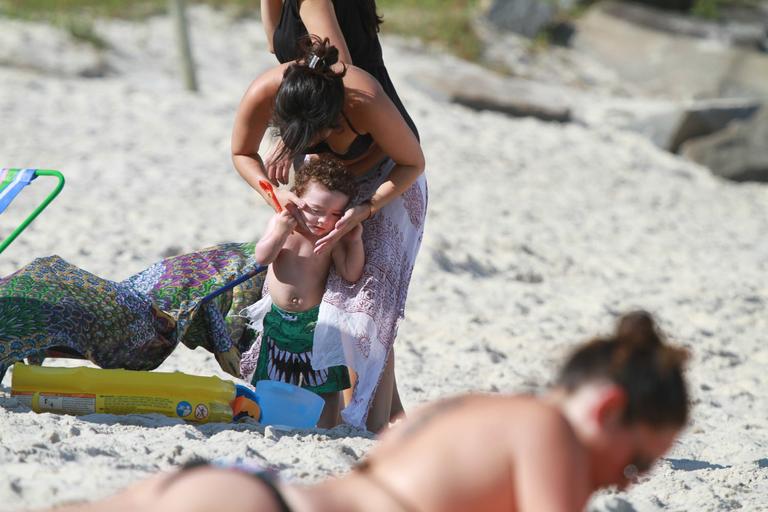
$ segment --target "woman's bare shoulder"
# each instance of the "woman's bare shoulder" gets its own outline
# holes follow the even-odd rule
[[[521,395],[510,398],[510,405],[507,409],[509,415],[514,416],[519,429],[523,432],[539,437],[548,437],[550,441],[555,437],[560,438],[565,442],[570,442],[574,439],[572,427],[560,409],[556,405],[541,397]]]
[[[347,67],[347,71],[344,77],[344,84],[349,108],[365,108],[365,106],[376,102],[386,95],[378,81],[366,71],[353,65]]]
[[[377,90],[381,89],[378,80],[369,73],[363,69],[353,65],[346,65],[346,73],[344,77],[344,82],[347,87],[354,86],[368,90]]]

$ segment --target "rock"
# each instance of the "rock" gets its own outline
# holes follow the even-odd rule
[[[735,121],[743,121],[753,118],[761,108],[761,103],[754,100],[738,100],[724,99],[689,102],[670,100],[642,98],[611,98],[595,96],[592,101],[586,96],[579,101],[575,101],[572,113],[573,120],[594,127],[612,127],[619,130],[635,132],[650,140],[658,147],[667,151],[676,152],[689,140],[695,140],[719,132]]]
[[[679,35],[697,38],[710,39],[736,45],[757,49],[763,44],[767,36],[768,16],[756,8],[750,10],[751,16],[744,12],[715,21],[689,15],[672,13],[634,3],[624,2],[609,2],[604,7],[605,12],[613,16],[653,30]],[[678,10],[689,11],[690,6]]]
[[[654,109],[634,109],[634,104],[629,105],[623,110],[633,109],[627,122],[623,124],[620,128],[638,133],[649,139],[658,147],[665,150],[669,150],[685,112],[684,106],[680,103],[661,103]]]
[[[694,6],[695,0],[636,0],[636,3],[647,5],[666,10],[683,11],[683,12],[688,11]]]
[[[486,14],[487,19],[500,29],[507,30],[530,37],[534,37],[543,29],[555,21],[559,9],[569,9],[575,6],[577,0],[560,0],[556,1],[540,0],[494,0]]]
[[[742,50],[734,50],[729,68],[722,78],[719,92],[721,96],[736,97],[749,97],[768,98],[768,56],[764,53],[750,52]]]
[[[616,15],[617,3],[608,2],[595,5],[576,21],[577,32],[573,40],[573,47],[591,56],[612,69],[622,78],[646,94],[686,100],[723,97],[737,97],[768,98],[768,54],[733,46],[726,40],[716,37],[705,39],[651,27],[631,17]]]
[[[649,139],[659,148],[676,153],[682,144],[687,140],[715,133],[729,125],[732,121],[750,119],[761,107],[761,102],[754,100],[722,99],[688,102],[682,101],[635,98],[598,98],[591,102],[581,102],[573,111],[574,119],[590,126],[609,126],[638,133]]]
[[[736,181],[751,181],[768,182],[768,107],[764,107],[750,119],[743,121],[734,121],[724,129],[713,134],[689,140],[682,145],[680,151],[683,156],[709,168],[713,173],[722,177]]]
[[[454,70],[449,74],[423,74],[411,77],[411,82],[442,100],[460,104],[476,110],[491,110],[518,117],[534,117],[546,121],[567,122],[571,120],[571,110],[569,99],[577,92],[568,88],[549,85],[527,80],[506,77],[478,68],[466,66]]]
[[[528,38],[512,32],[499,29],[484,17],[480,16],[473,20],[472,29],[483,44],[482,61],[497,70],[502,70],[505,74],[549,84],[560,84],[580,89],[599,90],[611,95],[626,96],[632,94],[624,82],[620,81],[615,72],[590,57],[562,46],[549,46],[544,51]]]
[[[697,102],[684,112],[675,129],[666,149],[677,152],[682,144],[690,139],[712,134],[721,130],[735,120],[742,120],[751,118],[761,108],[761,103],[753,100],[741,100],[720,99]]]

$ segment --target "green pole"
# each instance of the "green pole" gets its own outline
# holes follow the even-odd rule
[[[0,254],[4,251],[18,236],[50,203],[60,192],[64,186],[65,180],[61,172],[54,170],[35,170],[35,176],[52,176],[58,178],[58,182],[56,186],[43,201],[0,245]]]

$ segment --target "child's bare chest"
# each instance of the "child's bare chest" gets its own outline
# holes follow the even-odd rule
[[[331,263],[331,258],[330,253],[315,254],[314,249],[314,242],[307,239],[300,235],[294,233],[288,239],[273,264],[277,272],[284,273],[290,268],[289,274],[299,275],[304,279],[311,281],[315,280],[324,282]]]

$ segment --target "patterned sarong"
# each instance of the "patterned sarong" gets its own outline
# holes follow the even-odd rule
[[[315,332],[312,362],[315,369],[345,364],[353,368],[358,375],[351,402],[342,412],[343,421],[364,429],[368,413],[385,365],[396,336],[399,322],[404,316],[406,298],[415,261],[422,240],[427,207],[427,183],[423,173],[409,189],[363,223],[363,237],[366,259],[363,276],[354,284],[347,282],[331,268]],[[387,177],[394,165],[392,159],[385,159],[381,164],[361,178],[356,204],[367,200]]]
[[[248,280],[200,307],[200,301],[205,295],[259,266],[253,259],[253,244],[229,243],[166,259],[119,283],[97,277],[55,256],[37,259],[13,274],[0,280],[0,379],[10,365],[25,358],[41,359],[49,348],[64,348],[81,355],[102,368],[122,368],[136,370],[150,370],[159,366],[180,341],[192,349],[200,346],[215,354],[246,349],[252,342],[253,332],[245,328],[245,320],[236,313],[260,298],[265,272]]]

